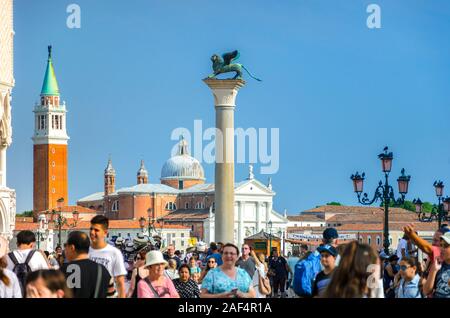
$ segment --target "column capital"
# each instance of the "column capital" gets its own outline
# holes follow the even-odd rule
[[[212,90],[214,98],[214,103],[216,107],[226,107],[235,108],[235,100],[239,89],[244,86],[246,82],[241,79],[227,79],[223,80],[207,78],[203,80],[206,84]]]

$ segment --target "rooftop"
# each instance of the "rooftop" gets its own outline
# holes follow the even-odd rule
[[[310,213],[326,212],[333,213],[351,213],[351,214],[372,212],[383,211],[382,207],[355,206],[343,206],[327,205],[323,205],[315,208],[303,211],[300,215]],[[390,212],[393,213],[405,212],[406,213],[413,213],[409,211],[402,208],[389,208]]]
[[[109,229],[140,229],[139,220],[109,220]],[[20,222],[16,222],[15,227],[15,231],[29,230],[33,231],[38,229],[40,223]],[[163,224],[155,224],[155,229],[170,230],[178,230],[176,229],[185,230],[189,230],[192,228],[185,226],[179,225]],[[65,225],[61,228],[64,230],[88,230],[91,224],[87,221],[79,221],[74,228],[67,225]],[[49,229],[57,229],[53,222],[48,222]],[[73,219],[68,219],[69,224],[73,223]]]
[[[163,219],[168,221],[197,220],[203,220],[208,218],[209,216],[209,209],[179,209],[175,211],[174,211],[163,217]]]
[[[309,215],[302,215],[292,216],[288,216],[287,219],[292,222],[309,222],[307,221],[314,222],[324,222],[326,221],[322,218],[313,214]]]
[[[60,208],[55,208],[54,210],[58,212],[60,211],[63,213],[72,213],[76,211],[79,213],[88,214],[97,214],[97,211],[92,209],[76,205],[77,206],[64,206]],[[46,210],[44,211],[39,212],[39,214],[50,212],[53,210]]]

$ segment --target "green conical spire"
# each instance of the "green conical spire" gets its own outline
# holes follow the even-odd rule
[[[43,84],[41,92],[41,95],[52,96],[59,96],[59,90],[53,66],[51,56],[52,46],[48,46],[48,62],[45,75]]]

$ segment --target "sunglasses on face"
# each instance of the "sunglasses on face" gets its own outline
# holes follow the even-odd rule
[[[214,264],[216,262],[214,261],[208,261],[208,264]]]
[[[406,271],[409,267],[410,266],[402,265],[400,267],[401,272],[402,271]]]

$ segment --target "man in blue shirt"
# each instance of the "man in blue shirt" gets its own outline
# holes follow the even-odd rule
[[[207,260],[211,258],[213,258],[216,260],[217,266],[221,266],[223,263],[222,259],[222,255],[219,253],[217,244],[213,242],[210,245],[210,249],[211,253],[207,258]]]

